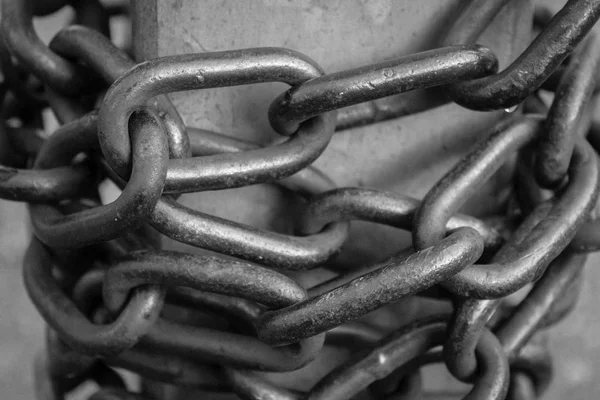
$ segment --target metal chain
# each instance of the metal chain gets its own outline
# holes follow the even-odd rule
[[[600,124],[591,111],[600,60],[598,38],[590,31],[600,16],[600,1],[572,0],[554,17],[539,9],[534,22],[542,32],[512,64],[497,74],[497,58],[491,50],[476,43],[480,34],[509,0],[467,1],[437,49],[329,75],[305,54],[282,48],[260,48],[164,57],[137,64],[107,36],[110,16],[128,11],[122,7],[105,8],[96,0],[2,0],[0,57],[2,109],[0,128],[0,198],[28,203],[34,234],[25,256],[23,275],[28,294],[47,324],[47,346],[35,361],[36,393],[39,399],[60,399],[87,380],[100,387],[88,400],[145,399],[148,393],[132,393],[114,367],[127,369],[150,381],[215,392],[232,392],[244,399],[349,399],[363,393],[379,399],[416,399],[424,395],[420,366],[442,362],[457,379],[473,384],[464,399],[531,399],[541,396],[552,378],[551,360],[542,332],[566,316],[576,303],[587,252],[600,250],[599,219],[592,218],[599,191]],[[440,86],[458,105],[477,110],[508,109],[523,103],[522,112],[508,115],[427,193],[422,201],[400,194],[361,188],[337,188],[324,172],[311,165],[327,147],[335,131],[416,112],[444,101],[385,110],[375,100],[404,92]],[[186,126],[167,93],[278,81],[292,87],[273,101],[268,111],[272,128],[287,139],[265,148],[217,133]],[[304,201],[295,236],[262,230],[189,209],[176,201],[178,194],[239,187],[270,182],[285,186]],[[386,260],[343,273],[325,269],[349,237],[348,223],[356,219],[412,231],[414,248],[402,249]],[[460,207],[518,152],[514,204],[496,221],[459,214]],[[302,393],[273,382],[261,372],[287,372],[310,368],[327,347],[348,349],[351,358]],[[49,15],[67,5],[73,6],[78,24],[62,29],[46,47],[33,30],[32,17]],[[159,234],[214,253],[201,255],[159,250]],[[392,319],[397,327],[386,330],[372,323],[372,316],[403,304],[412,312]],[[97,185],[108,178],[123,190],[114,202],[101,205]],[[49,106],[63,125],[51,135],[44,134],[40,114]],[[533,289],[514,307],[503,299],[533,283]],[[536,92],[541,88],[555,92],[549,109]],[[177,307],[179,318],[161,311]]]

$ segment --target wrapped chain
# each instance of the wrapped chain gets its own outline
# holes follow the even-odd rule
[[[510,66],[498,73],[495,53],[476,43],[480,34],[508,0],[467,1],[439,48],[329,75],[306,55],[285,48],[259,48],[164,57],[136,64],[125,51],[113,45],[108,35],[109,18],[127,8],[105,8],[96,0],[2,0],[0,57],[2,108],[0,131],[0,198],[28,203],[34,234],[25,256],[23,275],[28,294],[47,324],[47,346],[34,365],[38,399],[60,399],[87,380],[100,386],[89,400],[144,399],[150,394],[132,392],[115,367],[126,369],[147,380],[212,392],[231,392],[243,399],[350,399],[360,395],[380,399],[415,399],[424,394],[420,366],[443,362],[456,379],[473,385],[464,399],[531,399],[542,395],[552,376],[550,356],[541,331],[561,320],[575,305],[587,252],[599,250],[598,220],[591,218],[598,199],[600,127],[591,111],[600,63],[600,45],[591,29],[600,16],[599,0],[570,0],[556,16],[535,13],[542,32]],[[337,188],[324,172],[311,165],[327,147],[335,131],[423,110],[423,106],[383,111],[374,101],[394,94],[440,86],[450,100],[474,110],[510,109],[523,103],[520,113],[510,113],[420,200],[396,193],[360,188]],[[269,110],[270,125],[286,139],[267,148],[185,125],[167,95],[172,92],[262,83],[286,82],[291,88],[272,101]],[[304,202],[295,236],[262,230],[189,209],[176,200],[181,193],[242,187],[269,181],[290,189]],[[331,271],[324,279],[317,269],[336,257],[349,235],[348,225],[351,220],[367,221],[412,231],[413,248],[402,249],[386,260],[343,273]],[[516,152],[515,197],[502,218],[484,221],[458,211]],[[308,368],[327,346],[349,349],[351,357],[302,393],[276,383],[263,372],[288,372]],[[32,18],[52,13],[69,4],[76,10],[76,25],[62,29],[46,48],[33,31]],[[372,323],[369,316],[403,300],[414,311],[386,330]],[[160,235],[210,251],[210,256],[160,250]],[[123,189],[115,201],[102,205],[97,186],[107,178]],[[41,112],[50,106],[61,125],[53,134],[42,135]],[[516,307],[504,299],[534,282],[533,287]],[[540,88],[555,92],[549,108],[537,95]],[[163,311],[172,308],[183,310],[177,317]]]

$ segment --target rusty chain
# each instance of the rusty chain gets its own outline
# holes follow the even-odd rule
[[[480,33],[510,0],[466,1],[438,48],[330,75],[306,55],[285,48],[258,48],[163,57],[137,64],[110,40],[108,25],[111,15],[128,12],[122,7],[105,8],[98,0],[2,0],[0,57],[2,112],[0,127],[0,198],[28,203],[34,234],[24,259],[23,276],[28,295],[47,324],[46,348],[34,361],[37,399],[61,399],[84,382],[93,381],[100,387],[89,400],[147,399],[149,393],[134,393],[115,368],[130,370],[145,380],[211,392],[231,392],[244,399],[349,399],[361,394],[380,399],[417,399],[424,394],[420,366],[442,362],[457,380],[473,384],[465,399],[533,399],[542,395],[552,378],[551,358],[542,332],[566,316],[576,303],[587,252],[600,250],[599,218],[593,218],[599,191],[600,122],[593,113],[600,49],[597,36],[589,31],[600,17],[599,0],[570,0],[556,16],[538,10],[534,22],[542,31],[515,61],[500,73],[494,52],[476,43]],[[375,100],[410,91],[440,86],[450,100],[474,110],[510,109],[523,103],[520,112],[509,114],[427,193],[421,201],[401,194],[354,187],[340,188],[312,163],[325,151],[335,131],[424,110],[427,106],[383,111]],[[263,83],[284,81],[291,88],[274,99],[267,111],[272,128],[286,139],[266,147],[186,125],[167,95],[179,91]],[[189,209],[177,201],[178,194],[247,186],[270,182],[289,188],[303,203],[294,236],[263,230]],[[366,221],[411,231],[414,248],[402,249],[386,260],[343,272],[326,269],[349,237],[349,221]],[[505,215],[492,221],[458,213],[462,206],[501,166],[516,159],[513,200]],[[344,348],[352,354],[344,364],[319,376],[314,387],[294,391],[263,373],[307,370],[329,348]],[[76,24],[62,29],[46,47],[36,34],[31,20],[72,5]],[[160,250],[160,235],[213,252],[205,255]],[[412,312],[394,317],[395,329],[382,329],[369,318],[401,304]],[[123,190],[115,201],[102,205],[97,186],[108,178]],[[52,134],[45,133],[40,114],[49,107],[62,125]],[[517,306],[504,299],[528,286],[532,288]],[[537,94],[540,89],[555,92],[548,107]],[[180,313],[162,312],[176,307]]]

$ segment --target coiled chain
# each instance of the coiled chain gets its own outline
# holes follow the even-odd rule
[[[599,220],[592,218],[599,191],[600,125],[592,111],[600,61],[600,41],[591,29],[600,16],[600,0],[571,0],[553,18],[540,10],[534,19],[541,31],[526,50],[500,73],[494,52],[476,43],[480,34],[509,0],[467,1],[437,49],[328,75],[308,56],[285,48],[259,48],[164,57],[137,64],[107,35],[110,16],[128,12],[123,7],[104,8],[97,0],[2,0],[0,57],[2,108],[0,131],[0,198],[28,203],[34,233],[24,260],[23,275],[28,294],[47,324],[47,347],[36,360],[36,388],[39,399],[60,399],[87,380],[100,386],[89,400],[149,398],[149,392],[134,393],[113,366],[132,371],[146,382],[161,382],[206,392],[231,392],[244,399],[349,399],[362,394],[379,399],[413,399],[422,396],[421,365],[443,362],[455,378],[472,385],[465,399],[529,399],[542,395],[552,375],[550,356],[540,332],[562,319],[575,305],[587,252],[600,250]],[[335,131],[400,116],[401,112],[381,112],[374,101],[386,96],[439,86],[451,101],[477,111],[520,108],[505,118],[421,199],[363,188],[337,188],[324,172],[311,165],[327,147]],[[286,139],[266,147],[184,125],[168,93],[276,81],[291,85],[269,105],[270,125]],[[303,201],[295,236],[262,230],[190,209],[177,201],[178,194],[241,187],[269,181],[290,189]],[[368,221],[411,231],[414,244],[386,260],[342,273],[325,268],[348,238],[350,220]],[[501,218],[481,220],[458,211],[516,153],[518,157],[514,181],[515,195]],[[329,346],[347,349],[352,356],[343,364],[318,376],[316,385],[301,392],[288,388],[263,372],[309,371]],[[62,29],[46,47],[33,31],[32,18],[53,13],[68,4],[75,8],[77,24]],[[160,235],[211,252],[196,254],[160,250]],[[388,330],[371,323],[378,313],[388,318],[391,305],[405,304],[406,316],[398,315]],[[102,204],[97,187],[107,178],[123,190],[114,202]],[[53,134],[42,134],[41,112],[50,106],[61,125]],[[505,298],[526,287],[533,287],[516,306]],[[539,89],[555,92],[549,108],[539,95]],[[421,105],[406,112],[424,111]]]

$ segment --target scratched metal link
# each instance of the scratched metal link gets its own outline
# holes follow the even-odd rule
[[[463,399],[533,399],[541,397],[552,381],[551,353],[543,335],[573,310],[580,290],[587,253],[600,250],[599,218],[594,214],[599,192],[600,119],[592,112],[599,86],[600,44],[591,29],[600,17],[599,0],[571,0],[553,17],[545,8],[536,11],[532,25],[541,32],[515,61],[499,73],[496,54],[476,42],[484,29],[511,0],[466,1],[434,49],[330,74],[307,55],[285,48],[255,48],[160,57],[137,64],[110,40],[108,25],[114,15],[126,15],[130,9],[119,4],[106,7],[96,0],[1,0],[0,53],[2,113],[0,127],[0,199],[28,203],[33,231],[22,269],[26,292],[46,323],[46,344],[33,363],[37,399],[60,400],[90,381],[97,387],[88,400],[137,400],[157,398],[147,388],[157,383],[190,389],[208,398],[275,399],[416,399],[428,394],[421,366],[440,363],[457,379],[471,385]],[[337,187],[324,171],[312,165],[328,147],[335,131],[422,111],[448,101],[476,110],[511,109],[493,129],[480,131],[481,140],[420,200],[406,194],[358,187]],[[187,126],[167,95],[181,91],[266,83],[283,82],[290,86],[267,106],[269,122],[282,138],[265,147],[218,132]],[[242,187],[262,183],[281,185],[298,199],[294,235],[263,230],[188,208],[178,202],[178,194]],[[387,259],[345,270],[329,268],[349,239],[351,221],[366,221],[412,232],[413,247],[399,249]],[[506,163],[515,163],[512,197],[503,214],[480,218],[463,213],[461,207]],[[47,46],[38,38],[31,22],[67,7],[74,8],[76,24],[62,28]],[[378,110],[377,99],[438,86],[447,97],[398,109]],[[162,236],[206,250],[200,254],[161,250]],[[302,373],[311,375],[314,386],[299,390],[281,383]],[[142,380],[142,391],[134,392],[119,371],[128,370]],[[110,202],[102,197],[100,186],[108,179],[120,190]],[[49,133],[41,115],[50,108],[61,126]],[[327,363],[331,349],[346,351],[344,363]],[[528,292],[516,305],[504,300],[525,287]],[[552,103],[546,103],[539,90],[552,93]]]

